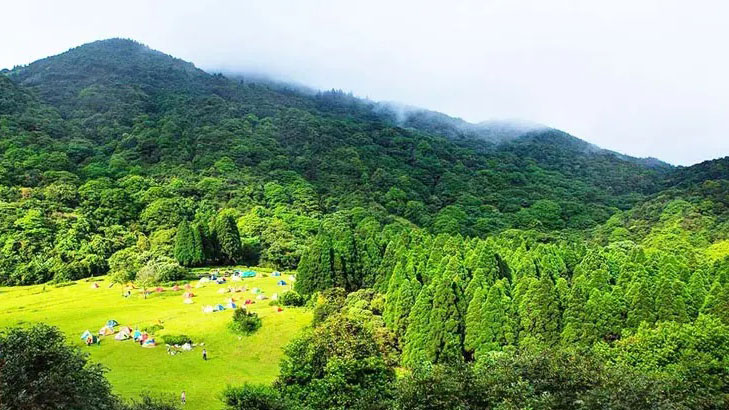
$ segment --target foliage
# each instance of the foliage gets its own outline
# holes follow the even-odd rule
[[[80,352],[78,348],[68,346],[63,335],[57,328],[42,324],[38,324],[25,328],[21,327],[7,328],[0,333],[0,409],[40,409],[44,408],[63,409],[79,409],[83,408],[114,409],[116,399],[111,392],[111,387],[104,377],[105,370],[101,365],[88,363],[86,355]]]
[[[222,400],[228,410],[285,410],[293,407],[284,403],[277,390],[269,386],[259,385],[246,384],[236,387],[227,387],[222,394]]]
[[[293,307],[302,306],[305,304],[305,300],[303,296],[294,291],[289,291],[282,293],[279,297],[279,301],[281,305],[286,306],[295,306]]]
[[[262,326],[262,322],[257,313],[251,312],[244,308],[237,308],[234,312],[230,327],[234,332],[248,335],[257,331]]]

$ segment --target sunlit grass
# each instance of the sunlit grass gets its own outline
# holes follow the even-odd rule
[[[250,289],[257,286],[268,296],[285,291],[289,286],[277,286],[278,277],[263,278],[259,276],[221,285],[209,283],[202,288],[194,288],[196,281],[192,281],[195,304],[183,304],[182,291],[175,292],[169,287],[162,293],[153,293],[145,300],[137,289],[131,298],[123,298],[119,284],[109,288],[109,282],[102,280],[97,288],[92,288],[91,282],[79,281],[69,286],[57,287],[50,285],[0,288],[0,328],[23,323],[42,322],[57,326],[67,334],[68,341],[89,352],[92,360],[102,363],[109,369],[107,376],[118,394],[126,398],[137,397],[143,390],[155,393],[167,393],[178,397],[183,389],[187,394],[187,409],[211,409],[220,408],[219,394],[225,386],[249,382],[269,383],[276,377],[283,346],[303,327],[310,322],[311,314],[301,308],[286,308],[280,313],[266,300],[250,305],[249,309],[259,314],[263,322],[262,329],[250,336],[237,336],[227,329],[233,310],[205,314],[202,310],[203,305],[221,304],[231,297],[242,304],[245,299],[256,300]],[[81,332],[88,329],[95,334],[109,319],[115,319],[122,325],[140,328],[160,323],[165,327],[154,335],[160,345],[152,349],[143,348],[131,341],[115,341],[112,336],[103,337],[100,346],[87,347],[80,339]],[[204,362],[201,357],[201,348],[171,356],[167,354],[161,337],[165,334],[187,334],[197,343],[204,342],[209,361]],[[218,294],[219,288],[248,285],[249,292]],[[255,271],[270,273],[267,269]]]

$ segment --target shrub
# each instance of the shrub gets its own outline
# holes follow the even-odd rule
[[[235,310],[230,327],[234,332],[240,333],[248,335],[254,332],[260,328],[262,324],[261,320],[256,313],[250,312],[243,308],[239,308]]]
[[[186,335],[183,334],[179,335],[163,335],[162,338],[165,344],[174,345],[181,345],[187,343],[192,343],[192,340]]]
[[[142,328],[142,331],[151,334],[153,334],[158,331],[164,329],[164,326],[159,324],[154,324],[156,325],[149,326]]]
[[[250,384],[245,384],[238,387],[227,387],[222,394],[222,398],[227,410],[282,410],[290,408],[284,404],[277,390],[269,386]]]
[[[298,293],[294,291],[287,291],[282,294],[279,298],[280,304],[284,306],[303,306],[305,303],[305,298]]]

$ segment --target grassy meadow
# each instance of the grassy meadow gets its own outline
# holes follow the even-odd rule
[[[138,288],[129,298],[122,297],[122,288],[118,285],[111,286],[104,278],[95,278],[100,287],[93,289],[92,282],[84,280],[65,286],[42,285],[19,287],[0,287],[0,328],[24,323],[43,322],[57,326],[66,334],[69,342],[90,353],[91,360],[101,363],[109,369],[107,376],[117,394],[127,398],[136,397],[144,390],[156,394],[173,394],[178,398],[182,390],[187,391],[187,409],[220,409],[219,394],[225,386],[249,382],[269,383],[276,377],[283,346],[310,322],[311,314],[302,308],[284,308],[281,313],[269,304],[270,300],[258,300],[248,308],[261,316],[263,326],[251,336],[239,336],[226,328],[234,312],[229,309],[221,312],[203,313],[202,306],[223,303],[232,296],[240,306],[247,299],[256,300],[250,289],[258,287],[268,296],[288,290],[290,285],[280,286],[275,283],[282,278],[288,283],[288,274],[278,277],[261,277],[261,273],[271,274],[268,270],[256,268],[257,277],[220,285],[210,282],[196,289],[197,280],[191,280],[194,304],[183,304],[183,291],[173,291],[168,286],[163,293],[153,293],[145,299]],[[101,337],[101,345],[87,347],[79,336],[87,329],[96,334],[108,319],[115,319],[121,324],[139,329],[161,323],[164,328],[153,334],[159,346],[155,348],[144,348],[130,340],[118,341],[112,336]],[[201,347],[172,356],[168,354],[161,336],[167,334],[186,334],[196,343],[204,343],[209,361],[202,361]],[[247,286],[248,292],[219,294],[219,288]]]

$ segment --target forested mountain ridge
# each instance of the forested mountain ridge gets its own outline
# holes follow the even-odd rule
[[[175,230],[183,220],[207,231],[221,212],[236,221],[244,243],[237,258],[284,267],[295,267],[308,237],[315,233],[323,215],[359,207],[383,220],[407,221],[436,233],[484,236],[513,227],[580,231],[597,226],[619,210],[627,210],[647,196],[659,191],[672,171],[600,149],[554,129],[537,129],[495,144],[470,135],[439,135],[432,126],[403,123],[369,103],[335,91],[315,94],[208,74],[190,64],[129,40],[113,39],[91,43],[3,73],[0,107],[2,197],[5,204],[3,282],[25,283],[105,273],[110,255],[140,238],[147,239],[150,253],[171,256]]]

